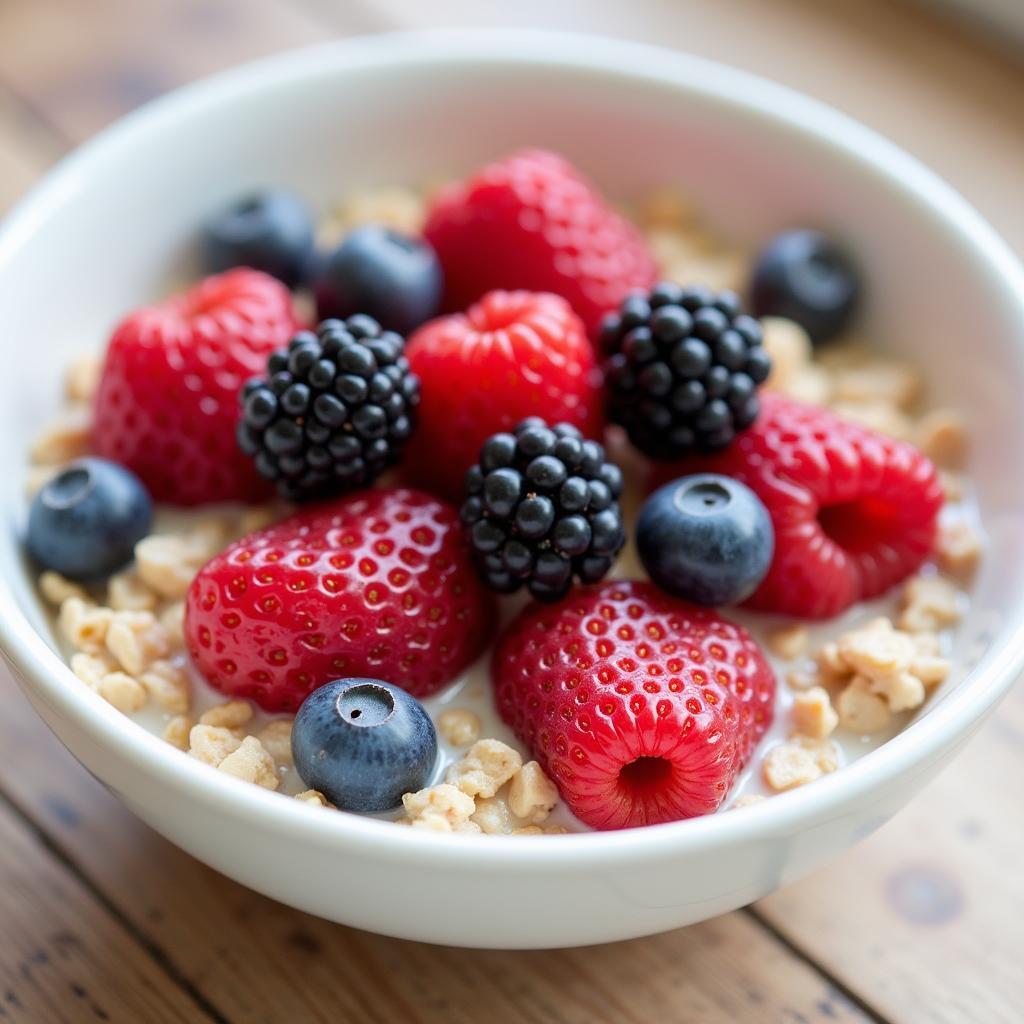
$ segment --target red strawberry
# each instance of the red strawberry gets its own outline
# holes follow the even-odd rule
[[[191,290],[129,315],[116,330],[109,345],[96,400],[93,443],[97,453],[129,467],[143,480],[155,501],[186,505],[233,500],[259,500],[272,491],[237,446],[234,429],[239,416],[238,393],[246,378],[265,371],[268,353],[287,342],[297,326],[288,289],[270,276],[245,268],[205,279]]]
[[[826,409],[798,403],[777,395],[764,394],[761,416],[726,451],[712,456],[698,456],[657,469],[656,484],[691,472],[714,472],[733,477],[748,485],[766,505],[775,528],[775,554],[769,573],[747,604],[761,610],[810,618],[833,617],[857,601],[876,597],[914,572],[932,551],[944,492],[933,464],[913,447],[841,419]]]
[[[319,505],[234,543],[208,563],[193,582],[186,602],[185,635],[191,657],[207,681],[228,696],[251,698],[265,710],[294,712],[311,690],[337,677],[368,676],[390,681],[423,698],[457,677],[482,651],[491,637],[495,605],[474,571],[456,510],[421,492],[399,489],[363,491],[335,502]]]
[[[550,422],[569,422],[591,437],[600,436],[603,420],[600,374],[593,350],[578,318],[563,299],[551,294],[495,291],[465,312],[434,320],[414,333],[405,351],[413,372],[421,379],[422,394],[417,427],[403,461],[418,482],[450,497],[461,496],[465,470],[478,459],[480,447],[491,434],[510,429],[526,416],[541,415]]]
[[[466,181],[442,191],[431,208],[424,233],[442,261],[446,286],[445,301],[447,309],[462,309],[493,288],[550,291],[568,300],[592,336],[596,336],[603,314],[617,307],[628,291],[650,289],[657,275],[655,264],[642,238],[624,218],[610,209],[599,194],[565,159],[543,150],[524,150],[484,167]]]
[[[494,655],[493,672],[499,713],[556,782],[563,798],[579,820],[600,830],[661,823],[714,812],[720,805],[772,720],[776,682],[771,667],[746,631],[711,612],[666,595],[648,582],[616,582],[578,589],[556,605],[529,605],[501,636]]]

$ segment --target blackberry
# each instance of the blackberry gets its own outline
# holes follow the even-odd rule
[[[253,458],[259,474],[276,483],[284,497],[295,500],[323,497],[369,484],[398,459],[413,429],[420,393],[419,379],[411,373],[404,352],[404,340],[399,334],[383,330],[373,318],[359,313],[345,320],[325,319],[314,332],[302,331],[268,357],[268,377],[251,379],[241,390],[242,418],[236,431],[240,448]]]
[[[757,388],[768,376],[772,365],[762,345],[762,330],[759,321],[741,312],[738,296],[731,292],[715,293],[701,286],[686,287],[663,281],[648,294],[634,293],[626,297],[618,312],[607,315],[602,327],[609,418],[624,427],[635,447],[654,459],[675,459],[693,451],[708,452],[722,449],[756,420],[760,410]]]
[[[618,498],[623,488],[620,469],[608,460],[602,444],[584,438],[573,425],[562,423],[549,427],[543,419],[532,417],[521,422],[512,432],[492,435],[481,448],[480,461],[466,473],[467,498],[461,509],[462,522],[468,529],[474,557],[484,582],[493,589],[508,594],[525,585],[538,600],[555,601],[567,593],[574,578],[589,584],[605,577],[626,540]]]

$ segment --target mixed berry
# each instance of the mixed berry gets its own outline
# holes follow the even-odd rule
[[[223,771],[274,790],[288,771],[306,787],[302,800],[358,813],[404,811],[406,823],[443,832],[540,832],[558,798],[584,826],[610,830],[710,814],[724,805],[781,711],[791,715],[797,735],[764,758],[763,776],[776,791],[807,782],[838,766],[832,730],[882,731],[899,711],[918,707],[947,670],[938,633],[955,620],[956,598],[917,572],[944,542],[940,514],[951,484],[896,428],[879,430],[824,407],[823,370],[798,351],[842,336],[857,313],[865,286],[845,250],[819,231],[793,230],[768,241],[754,262],[746,301],[717,282],[681,281],[640,231],[560,156],[532,149],[496,161],[433,197],[420,231],[384,223],[349,224],[335,244],[318,250],[315,219],[303,199],[277,189],[254,194],[211,216],[198,233],[206,277],[187,292],[128,315],[112,335],[95,391],[86,454],[44,484],[31,505],[25,543],[75,648],[73,671],[112,704],[133,713],[151,696],[174,714],[166,738]],[[826,644],[807,680],[781,687],[759,637],[781,658],[801,658],[808,621],[829,619],[908,580],[902,613]],[[229,530],[201,526],[178,538],[150,534],[155,506],[212,506],[226,501],[249,507]],[[480,716],[456,706],[472,677],[489,677],[490,705],[522,748],[481,735]],[[226,700],[194,722],[187,717],[189,672]],[[718,609],[733,605],[786,617],[782,629],[743,628]],[[94,603],[103,584],[110,608]],[[454,762],[445,745],[466,748]]]

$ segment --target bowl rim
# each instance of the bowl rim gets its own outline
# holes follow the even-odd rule
[[[966,737],[1024,670],[1024,616],[1007,625],[1005,643],[985,656],[941,702],[882,746],[812,786],[777,795],[738,814],[722,814],[619,831],[544,836],[544,842],[523,842],[520,837],[459,835],[456,839],[420,830],[395,829],[389,823],[348,813],[318,814],[300,803],[221,774],[188,757],[80,686],[68,667],[30,622],[7,579],[0,586],[0,651],[37,698],[70,719],[117,758],[230,819],[242,817],[252,826],[288,835],[294,843],[366,853],[392,861],[414,861],[418,867],[480,865],[534,871],[618,863],[625,854],[640,862],[799,832],[819,818],[835,819],[857,800],[900,775],[922,771],[940,750]],[[145,138],[187,122],[197,108],[322,74],[347,74],[389,67],[457,67],[468,74],[494,64],[520,71],[537,68],[657,85],[684,96],[696,94],[780,130],[789,130],[873,174],[947,228],[986,267],[1010,308],[1016,306],[1024,339],[1024,268],[987,222],[942,179],[888,140],[839,111],[787,87],[714,61],[653,46],[578,33],[525,30],[440,29],[353,37],[271,55],[179,88],[127,115],[64,158],[16,206],[0,227],[0,273],[11,264],[24,240],[121,154],[144,144]]]

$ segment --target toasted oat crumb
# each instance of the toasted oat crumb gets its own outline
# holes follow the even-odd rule
[[[872,692],[871,684],[865,677],[855,677],[840,693],[836,705],[841,726],[848,731],[860,735],[868,735],[885,729],[891,721],[891,712],[887,701],[877,693]]]
[[[98,608],[90,602],[77,597],[69,597],[62,602],[58,617],[58,626],[70,644],[78,650],[97,652],[103,648],[114,613],[110,608]]]
[[[58,466],[88,454],[91,429],[91,411],[89,406],[69,406],[37,439],[30,449],[29,456],[32,463],[36,465]]]
[[[182,751],[187,751],[189,747],[189,734],[192,727],[192,721],[187,715],[179,714],[170,719],[166,724],[163,734],[164,740]]]
[[[268,505],[249,508],[239,517],[237,533],[241,537],[266,528],[278,520],[281,516],[280,510],[276,506]]]
[[[133,675],[139,675],[147,669],[153,661],[167,657],[171,649],[170,638],[150,611],[117,611],[112,614],[105,638],[106,649],[114,656],[125,670]]]
[[[807,627],[801,624],[796,624],[776,629],[769,633],[767,637],[767,643],[771,651],[784,660],[791,661],[798,659],[806,653],[810,640],[810,635]]]
[[[832,705],[828,692],[822,686],[815,686],[803,692],[797,693],[794,699],[792,710],[793,725],[796,732],[817,739],[822,739],[830,735],[835,729],[838,723],[838,716]]]
[[[215,767],[241,746],[242,740],[228,729],[221,727],[199,724],[190,729],[189,740],[189,753],[198,759]]]
[[[70,402],[92,403],[99,383],[102,366],[102,359],[97,353],[83,353],[73,359],[68,368],[65,378],[65,396]]]
[[[455,746],[468,746],[476,742],[479,738],[481,727],[480,718],[472,711],[462,708],[447,708],[439,715],[436,723],[438,730],[444,739]]]
[[[939,474],[945,497],[947,502],[958,502],[963,500],[966,494],[966,489],[964,478],[960,474],[944,469],[940,469]]]
[[[257,735],[263,745],[278,765],[290,765],[292,761],[291,736],[293,723],[293,719],[277,719],[268,723]]]
[[[538,824],[546,820],[558,799],[558,790],[535,760],[526,763],[512,776],[508,793],[508,804],[511,811],[516,817],[531,824]]]
[[[763,802],[767,798],[761,794],[745,794],[733,802],[730,809],[739,809]]]
[[[69,580],[55,571],[46,571],[41,574],[38,581],[40,591],[45,600],[53,606],[58,607],[66,600],[73,597],[85,602],[89,600],[87,593],[80,585]]]
[[[425,205],[421,196],[411,189],[399,187],[378,187],[351,191],[344,202],[328,216],[319,233],[321,243],[336,244],[353,228],[366,224],[381,224],[408,234],[419,234],[425,215]]]
[[[961,580],[967,580],[974,574],[980,559],[982,551],[981,539],[973,526],[964,520],[948,524],[943,524],[940,528],[936,551],[940,569],[949,575]]]
[[[765,386],[787,393],[794,380],[811,365],[812,353],[812,345],[807,332],[795,322],[781,317],[763,317],[762,324],[764,337],[763,344],[772,361],[772,371]]]
[[[772,789],[780,792],[813,782],[825,774],[835,771],[838,766],[838,755],[834,744],[829,740],[818,740],[797,736],[770,749],[765,757],[762,769],[765,780]]]
[[[516,827],[507,802],[499,797],[477,799],[474,812],[471,816],[470,820],[479,826],[482,832],[486,834],[509,834]]]
[[[219,520],[209,520],[197,525],[187,534],[152,534],[142,539],[135,547],[136,569],[143,582],[161,596],[172,600],[184,598],[192,580],[200,569],[223,545],[226,539],[226,526]]]
[[[133,677],[123,672],[115,671],[103,677],[98,683],[97,692],[109,703],[124,714],[129,714],[139,711],[146,703],[147,695],[143,686]]]
[[[218,770],[270,790],[276,790],[280,784],[273,759],[255,736],[247,736],[237,749],[228,754],[218,765]]]
[[[469,820],[475,810],[475,802],[473,798],[447,782],[415,792],[405,794],[402,799],[406,814],[414,826],[445,832],[480,831],[480,826]]]
[[[60,467],[54,466],[29,466],[26,471],[24,486],[25,496],[31,499],[60,471]]]
[[[941,467],[955,469],[962,465],[965,460],[967,451],[967,431],[962,415],[950,409],[936,409],[924,415],[917,424],[915,436],[916,445],[928,458]]]
[[[915,633],[931,633],[954,624],[961,618],[957,588],[949,581],[939,576],[917,576],[908,581],[903,590],[902,597],[903,608],[898,621],[900,629]]]
[[[146,586],[134,571],[129,570],[114,575],[109,579],[107,587],[107,604],[115,610],[152,611],[157,606],[157,596],[150,588]]]
[[[166,660],[159,659],[152,662],[139,678],[149,695],[168,712],[179,714],[188,711],[191,703],[191,688],[187,671]]]
[[[674,188],[660,188],[652,191],[643,197],[636,211],[636,220],[643,228],[656,227],[666,227],[685,228],[696,223],[696,209],[692,200]]]
[[[508,834],[515,836],[536,835],[545,834],[546,830],[538,825],[529,825],[521,827],[513,828]],[[563,829],[562,831],[568,831]]]
[[[784,393],[794,399],[808,404],[825,405],[829,400],[831,392],[830,379],[825,371],[814,365],[810,365],[798,373],[788,382]]]
[[[93,689],[97,689],[102,679],[114,671],[116,666],[110,658],[102,653],[92,653],[80,651],[75,653],[70,660],[70,666],[75,675]]]
[[[837,642],[839,657],[850,672],[874,679],[907,671],[910,667],[916,653],[916,647],[911,637],[904,632],[894,630],[890,621],[885,618],[879,618],[858,629],[852,630],[842,635]]]
[[[910,408],[921,389],[921,376],[916,367],[889,356],[869,356],[851,365],[835,367],[831,374],[834,401],[838,403],[871,404],[888,407],[897,410]]]
[[[886,402],[870,401],[855,402],[851,401],[832,402],[832,411],[841,418],[875,431],[900,440],[910,440],[914,429],[911,419],[897,407]]]
[[[328,807],[329,803],[325,797],[321,792],[314,790],[308,790],[295,795],[294,799],[303,803],[313,806],[324,807]]]
[[[246,724],[253,717],[253,707],[247,700],[234,700],[212,707],[201,715],[199,720],[201,724],[220,727],[228,729],[236,729]]]
[[[172,642],[180,647],[184,644],[184,601],[175,601],[168,605],[159,615],[159,622],[166,631]]]
[[[460,761],[450,765],[446,773],[446,782],[455,786],[468,796],[492,797],[522,766],[522,759],[518,752],[504,743],[495,739],[484,739],[476,742]]]

